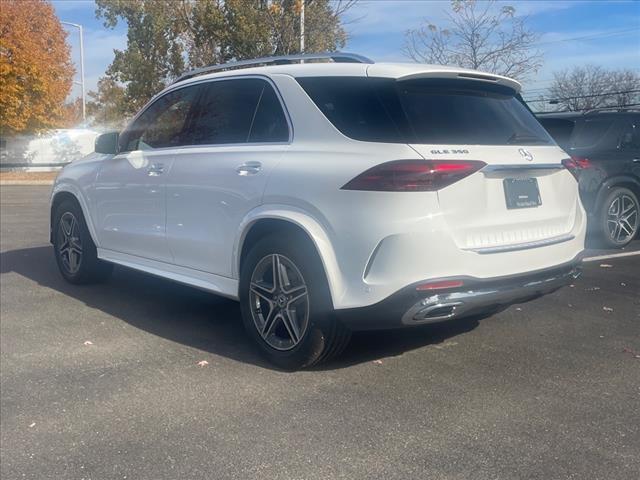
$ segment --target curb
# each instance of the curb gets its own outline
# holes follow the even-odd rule
[[[0,186],[52,186],[54,182],[53,180],[0,180]]]

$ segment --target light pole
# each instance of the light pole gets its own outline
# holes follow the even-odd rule
[[[305,20],[305,0],[301,0],[300,13],[300,53],[304,53],[305,51],[305,24],[304,26]]]
[[[75,81],[73,82],[81,85],[82,111],[82,117],[83,123],[86,119],[86,108],[85,85],[84,62],[83,32],[83,28],[82,25],[69,22],[60,21],[63,24],[68,25],[79,29],[80,47],[80,60],[81,82]]]

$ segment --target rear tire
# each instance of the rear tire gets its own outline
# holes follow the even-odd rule
[[[77,202],[66,200],[57,205],[53,218],[53,232],[54,254],[61,274],[66,281],[73,284],[85,284],[96,283],[106,280],[112,273],[113,265],[98,259],[96,247],[90,235],[81,209]]]
[[[608,248],[621,248],[629,244],[637,235],[639,223],[640,207],[637,196],[629,189],[622,187],[613,187],[606,197],[601,207],[599,215],[599,220],[600,232],[602,240]]]
[[[243,321],[246,331],[269,362],[284,370],[296,370],[324,362],[340,354],[348,343],[351,333],[337,318],[333,310],[328,285],[322,264],[313,246],[301,234],[273,235],[261,239],[252,247],[242,265],[239,296]],[[279,277],[273,272],[281,272]]]

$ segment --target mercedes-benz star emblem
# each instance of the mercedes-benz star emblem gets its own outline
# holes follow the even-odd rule
[[[521,148],[517,151],[519,151],[520,155],[528,161],[533,161],[533,156],[530,152],[523,148]]]

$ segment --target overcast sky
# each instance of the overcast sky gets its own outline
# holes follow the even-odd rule
[[[544,65],[535,77],[525,86],[525,90],[532,93],[549,86],[553,70],[591,63],[613,68],[622,67],[640,70],[640,1],[598,1],[558,0],[553,1],[507,1],[502,4],[515,6],[517,15],[527,15],[530,27],[542,34],[538,48],[544,52]],[[419,26],[425,20],[437,24],[442,22],[450,5],[449,1],[407,0],[361,0],[345,17],[346,27],[350,37],[345,50],[365,55],[377,61],[410,61],[401,53],[405,31]],[[57,0],[53,2],[60,20],[83,24],[85,31],[85,62],[87,90],[95,89],[97,82],[113,59],[113,49],[126,49],[126,25],[119,23],[115,29],[107,29],[95,17],[95,6],[92,0]],[[75,62],[79,62],[78,36],[77,29],[70,28],[69,41],[72,47]],[[79,88],[74,88],[74,95],[79,94]]]

